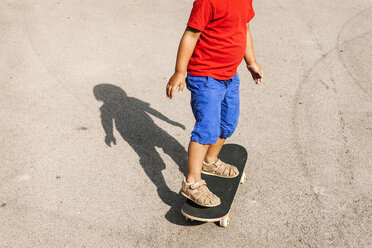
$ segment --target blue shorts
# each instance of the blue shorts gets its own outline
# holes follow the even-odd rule
[[[193,76],[188,74],[186,80],[187,87],[191,92],[191,107],[196,120],[196,123],[191,134],[191,140],[195,141],[201,144],[215,144],[219,137],[226,138],[230,137],[237,127],[239,115],[239,89],[240,81],[237,73],[233,78],[226,80],[218,80],[211,77],[201,76]]]

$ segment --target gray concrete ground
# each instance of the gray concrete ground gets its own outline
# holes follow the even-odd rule
[[[177,47],[192,5],[192,0],[57,0],[53,1],[31,0],[23,1],[1,0],[0,5],[0,131],[0,247],[313,247],[372,247],[372,174],[371,167],[372,141],[372,0],[338,1],[306,0],[254,1],[256,16],[251,24],[258,61],[264,67],[265,77],[263,84],[255,86],[244,66],[239,67],[241,81],[241,116],[238,129],[229,142],[244,145],[249,152],[248,181],[238,192],[231,213],[231,225],[227,230],[211,223],[187,223],[178,211],[184,199],[178,194],[185,167],[186,149],[194,121],[189,105],[189,91],[170,101],[165,97],[165,85],[173,70]],[[117,144],[111,147],[105,145],[105,129],[109,132],[112,127]],[[113,118],[116,125],[109,126]]]

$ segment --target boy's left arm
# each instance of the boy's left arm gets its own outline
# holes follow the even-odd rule
[[[256,61],[254,52],[253,41],[249,26],[249,23],[247,23],[247,40],[246,49],[244,57],[245,63],[246,61],[247,68],[250,72],[256,84],[258,84],[262,82],[263,76],[263,71],[261,67]]]

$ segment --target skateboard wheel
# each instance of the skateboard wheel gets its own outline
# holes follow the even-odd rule
[[[192,220],[194,219],[189,219],[191,218],[186,217],[186,220],[190,222],[194,221]]]
[[[246,181],[246,177],[247,179],[245,172],[243,172],[240,182],[242,184],[244,184]]]
[[[226,218],[221,219],[219,224],[220,224],[221,227],[225,227],[225,228],[229,226],[230,221],[230,217],[228,216],[224,217]]]

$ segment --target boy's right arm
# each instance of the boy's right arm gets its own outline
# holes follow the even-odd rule
[[[175,70],[166,87],[166,93],[168,98],[172,99],[177,88],[181,94],[182,90],[183,91],[185,83],[185,76],[187,69],[188,64],[194,50],[197,42],[201,33],[201,31],[194,29],[190,27],[187,27],[184,33],[179,46]]]

